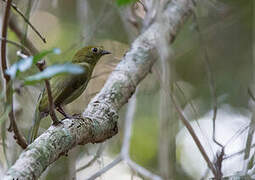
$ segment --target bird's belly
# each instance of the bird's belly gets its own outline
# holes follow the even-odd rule
[[[76,99],[83,93],[86,88],[88,82],[85,83],[81,86],[72,92],[61,104],[62,105],[66,105],[70,103]]]

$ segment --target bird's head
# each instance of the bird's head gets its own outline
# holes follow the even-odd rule
[[[85,62],[91,64],[91,65],[95,65],[102,56],[108,54],[112,54],[108,51],[104,50],[102,46],[87,46],[77,51],[73,58],[72,63],[83,63]]]

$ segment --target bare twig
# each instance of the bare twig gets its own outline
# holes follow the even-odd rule
[[[149,171],[133,161],[129,158],[125,159],[125,160],[128,164],[131,169],[141,175],[147,179],[157,180],[161,180],[161,177],[158,176]]]
[[[53,125],[58,125],[60,122],[57,117],[54,110],[54,104],[52,95],[51,88],[49,80],[45,80],[45,84],[48,96],[49,106],[49,113],[53,122]]]
[[[224,157],[223,160],[228,159],[241,154],[244,153],[245,153],[246,149],[245,147],[244,149],[243,149],[239,151]],[[253,144],[252,143],[251,148],[254,148],[255,146],[255,144]]]
[[[189,122],[185,117],[181,109],[178,105],[174,98],[173,94],[170,94],[170,97],[175,108],[181,120],[185,126],[188,130],[193,139],[197,146],[199,150],[202,155],[208,166],[211,170],[215,176],[215,178],[217,174],[212,162],[210,160],[204,148],[200,142],[200,141],[197,136],[195,132]],[[159,78],[158,78],[160,82],[162,80]],[[160,77],[159,74],[156,75],[159,77]],[[163,87],[164,89],[164,86]]]
[[[83,42],[89,42],[93,36],[100,28],[99,28],[102,23],[108,21],[108,18],[111,17],[111,12],[109,11],[107,11],[108,5],[107,7],[107,2],[102,9],[104,10],[100,11],[101,13],[95,18],[98,18],[93,21],[93,24],[90,24],[88,32],[87,30],[84,36],[83,34],[78,41],[70,45],[67,49],[62,52],[62,55],[67,53],[69,51],[81,44]],[[105,12],[108,12],[106,15]]]
[[[195,142],[200,152],[207,163],[208,167],[210,168],[213,173],[215,177],[217,177],[217,173],[212,163],[207,155],[207,154],[199,140],[195,133],[195,132],[190,124],[183,114],[182,111],[177,104],[175,100],[173,95],[171,94],[170,93],[171,99],[176,110],[179,115],[180,118],[185,126],[188,130],[190,134]]]
[[[0,40],[3,41],[5,41],[10,44],[17,46],[17,47],[23,49],[21,50],[25,52],[23,53],[30,54],[30,50],[26,47],[21,44],[14,41],[9,40],[5,38],[1,38],[0,36]]]
[[[245,153],[243,159],[244,157],[244,171],[246,172],[248,171],[248,167],[247,169],[249,162],[248,160],[250,156],[251,147],[253,139],[253,137],[255,130],[255,112],[254,112],[255,110],[253,110],[252,118],[251,119],[248,132],[247,136],[246,143]]]
[[[46,79],[44,80],[47,93],[48,97],[49,105],[49,113],[53,122],[53,125],[58,125],[60,122],[57,117],[54,110],[55,109],[52,95],[51,88],[49,80]],[[42,71],[44,70],[45,62],[44,60],[36,64],[39,70]]]
[[[121,154],[124,156],[122,157],[129,156],[130,142],[130,140],[132,132],[132,128],[133,120],[135,115],[136,109],[137,93],[139,89],[137,88],[136,92],[131,98],[128,104],[128,105],[125,117],[124,132],[123,138],[123,142],[121,150]]]
[[[12,3],[11,6],[23,19],[32,29],[39,37],[45,44],[46,42],[46,40],[41,34],[32,24],[26,17],[18,8],[16,5],[17,4]],[[5,2],[7,1],[5,0],[1,0]]]
[[[52,95],[50,84],[49,80],[46,79],[44,80],[47,93],[48,97],[49,105],[49,113],[53,122],[53,125],[58,125],[60,122],[57,117],[54,110],[55,109]],[[39,70],[42,71],[44,70],[45,62],[46,61],[43,60],[39,61],[36,65]],[[29,57],[25,55],[18,51],[17,54],[22,57],[24,58]]]
[[[224,149],[225,148],[221,148],[221,151],[219,151],[216,153],[214,165],[217,173],[216,180],[221,180],[223,175],[222,172],[222,163],[224,159],[223,158],[225,154]]]
[[[253,138],[255,130],[255,104],[254,99],[253,101],[254,96],[251,90],[249,89],[248,88],[248,93],[250,96],[252,100],[250,104],[252,112],[252,115],[247,136],[244,156],[243,158],[245,163],[244,164],[243,170],[244,170],[246,174],[248,172],[249,160],[252,142],[253,142]]]
[[[2,41],[1,44],[1,62],[3,77],[5,78],[6,82],[6,84],[8,84],[10,80],[10,78],[5,72],[7,69],[6,51],[6,41]],[[7,2],[4,15],[3,18],[2,33],[2,37],[0,38],[6,39],[7,37],[7,32],[9,19],[10,11],[11,0],[7,0]]]
[[[88,163],[82,166],[77,169],[76,168],[76,172],[82,171],[83,170],[90,166],[100,157],[102,153],[104,148],[103,149],[103,144],[102,142],[99,146],[95,155]]]
[[[7,69],[6,50],[6,41],[2,41],[1,44],[1,61],[3,77],[5,78],[5,88],[6,100],[9,105],[10,103],[11,109],[8,115],[10,120],[10,125],[8,129],[9,132],[13,131],[14,133],[14,139],[16,139],[17,144],[19,144],[24,150],[27,146],[27,144],[24,137],[20,134],[19,130],[16,123],[13,108],[13,102],[12,87],[12,83],[10,77],[5,73]],[[9,19],[10,12],[10,8],[12,0],[7,0],[6,8],[5,9],[5,13],[3,19],[2,34],[2,38],[5,39],[7,38],[7,30]]]
[[[137,3],[141,4],[145,12],[148,12],[148,10],[146,6],[142,1],[143,0],[138,0]]]
[[[193,17],[197,25],[196,28],[197,31],[199,36],[199,40],[202,48],[203,48],[204,55],[203,59],[205,63],[206,67],[209,84],[212,97],[213,103],[213,119],[212,117],[213,125],[213,140],[215,143],[216,144],[222,148],[224,148],[224,147],[221,143],[220,144],[216,138],[216,132],[215,134],[216,128],[217,108],[217,99],[215,85],[215,80],[212,71],[209,59],[208,50],[205,44],[205,42],[203,38],[203,36],[200,29],[199,23],[197,19],[197,16],[195,12],[193,12]]]
[[[249,125],[245,125],[244,127],[240,127],[235,133],[231,138],[230,136],[230,139],[226,142],[228,143],[225,143],[224,147],[225,145],[225,149],[229,144],[234,142],[234,140],[236,140],[238,136],[239,136],[246,131],[249,127]]]
[[[106,172],[115,166],[120,162],[122,161],[122,157],[119,155],[116,159],[106,166],[97,172],[93,175],[86,179],[89,180],[93,180],[100,176],[104,173]]]
[[[250,88],[248,88],[248,94],[255,103],[255,98]]]
[[[192,100],[192,98],[190,101],[187,99],[185,94],[181,87],[176,83],[175,84],[175,85],[178,89],[179,91],[182,95],[185,101],[186,102],[190,104],[192,110],[193,110],[195,118],[195,121],[198,127],[201,132],[202,135],[204,139],[207,143],[212,153],[213,151],[213,149],[209,141],[209,138],[200,125],[198,121],[198,119],[199,115],[195,105]]]
[[[15,17],[13,15],[10,19],[9,25],[10,29],[14,32],[19,39],[22,40],[23,36],[24,38],[24,33],[22,31],[18,26],[18,22],[17,24]],[[28,54],[30,55],[34,55],[39,53],[38,49],[34,46],[32,42],[27,38],[24,41],[24,45],[29,49],[32,54]]]

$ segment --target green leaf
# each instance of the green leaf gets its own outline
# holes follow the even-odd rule
[[[117,5],[120,6],[127,5],[137,1],[138,0],[116,0]]]
[[[42,80],[48,79],[52,77],[57,75],[68,74],[80,74],[84,72],[84,70],[81,66],[69,63],[65,63],[67,64],[55,65],[53,65],[48,67],[41,72],[34,75],[30,76],[26,78],[24,84],[27,85],[31,85],[36,83]]]
[[[34,56],[33,60],[33,64],[37,63],[37,62],[47,55],[52,53],[55,54],[60,54],[61,52],[61,50],[57,48],[54,48],[50,50],[43,51],[40,53]]]
[[[6,70],[6,74],[7,74],[13,79],[17,77],[19,72],[23,72],[29,69],[32,65],[36,63],[40,60],[47,55],[52,53],[57,54],[59,54],[61,49],[55,48],[54,49],[43,51],[40,53],[34,56],[30,56],[26,58],[21,59],[17,62],[13,64],[10,68]]]

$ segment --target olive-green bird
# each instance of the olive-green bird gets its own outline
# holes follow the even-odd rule
[[[70,103],[80,96],[84,91],[90,79],[94,68],[96,64],[102,56],[108,54],[112,54],[101,47],[88,46],[79,50],[73,57],[72,62],[74,64],[80,65],[84,70],[83,74],[73,75],[73,74],[62,76],[56,76],[51,79],[50,80],[52,95],[54,103],[54,107],[62,114],[66,117],[68,117],[61,107]],[[45,117],[49,114],[49,110],[48,97],[45,89],[40,96],[36,108],[34,116],[33,125],[30,134],[28,142],[32,143],[37,136],[38,131],[41,119]]]

